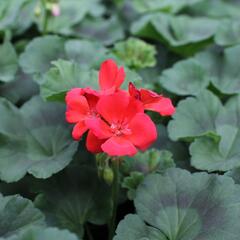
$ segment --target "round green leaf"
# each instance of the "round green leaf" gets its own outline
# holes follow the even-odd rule
[[[215,34],[218,24],[217,20],[213,20],[208,18],[193,18],[184,15],[176,16],[160,13],[155,13],[153,14],[149,14],[144,16],[135,22],[133,24],[131,30],[133,34],[141,37],[145,37],[164,42],[171,46],[171,48],[185,55],[191,54],[208,43],[209,39]]]
[[[62,228],[66,228],[75,233],[79,236],[83,236],[83,227],[86,222],[90,222],[94,224],[104,224],[109,220],[111,213],[111,193],[110,188],[103,180],[99,179],[96,169],[85,165],[72,165],[66,169],[64,173],[54,176],[56,177],[51,178],[45,182],[40,182],[36,191],[41,193],[36,199],[35,203],[40,209],[46,213],[46,217],[49,224]]]
[[[0,96],[6,98],[10,101],[15,104],[19,102],[23,102],[27,100],[38,93],[39,89],[38,84],[33,81],[31,76],[23,73],[22,71],[19,71],[13,81],[0,85]]]
[[[131,214],[129,214],[122,220],[118,226],[116,231],[116,235],[113,240],[162,240],[166,240],[168,239],[162,232],[157,229],[146,225],[142,219],[137,215]]]
[[[20,197],[22,196],[17,195],[4,197],[0,194],[0,238],[6,239],[4,238],[11,236],[12,236],[29,227],[30,226],[38,226],[44,225],[44,217],[43,215],[38,209],[34,208],[33,204],[30,200]]]
[[[6,42],[1,45],[0,46],[0,81],[4,82],[8,82],[13,81],[18,68],[18,61],[16,52],[13,46],[10,42]]]
[[[29,228],[12,237],[6,238],[6,240],[49,240],[53,240],[57,239],[58,240],[80,240],[82,239],[77,238],[77,236],[70,232],[66,230],[60,230],[56,228],[47,228],[33,227],[29,227]],[[5,240],[3,239],[1,239],[0,237],[1,240]]]
[[[178,62],[171,68],[164,71],[160,77],[160,82],[163,87],[169,91],[178,95],[197,95],[204,89],[208,86],[210,79],[207,75],[205,71],[198,61],[192,58],[193,59],[189,59]]]
[[[80,66],[85,68],[88,69],[92,67],[95,67],[99,60],[100,59],[105,57],[107,53],[108,50],[103,46],[99,43],[94,41],[80,40],[70,40],[65,43],[65,49],[67,57],[67,58],[72,60],[80,64]],[[97,51],[97,56],[96,54]]]
[[[240,152],[239,148],[240,140],[240,133],[239,129],[240,125],[240,96],[236,96],[229,99],[229,100],[225,105],[223,109],[219,113],[216,119],[216,129],[218,134],[221,138],[220,141],[214,141],[211,139],[205,137],[198,139],[190,146],[191,160],[191,164],[195,167],[202,170],[215,171],[226,171],[240,166]]]
[[[240,43],[240,25],[239,21],[235,20],[227,20],[222,24],[220,25],[217,32],[215,36],[215,41],[218,45],[225,46],[235,45]]]
[[[10,182],[16,181],[20,179],[28,172],[38,178],[48,178],[53,174],[61,170],[68,165],[77,149],[77,142],[72,141],[70,130],[66,125],[64,118],[64,106],[59,104],[45,103],[38,97],[34,97],[29,101],[19,110],[16,108],[9,102],[3,99],[0,102],[0,110],[2,117],[0,121],[0,140],[1,144],[0,155],[0,178],[5,181]]]
[[[208,74],[211,81],[217,89],[219,89],[222,93],[229,94],[235,94],[240,92],[240,69],[238,65],[238,57],[240,53],[240,45],[236,45],[236,46],[224,49],[224,52],[220,51],[208,51],[198,54],[196,58],[203,67]]]
[[[124,38],[124,32],[123,27],[117,17],[114,16],[108,19],[100,18],[87,18],[79,24],[74,27],[71,33],[71,34],[76,36],[79,37],[88,39],[93,40],[95,41],[97,38],[97,41],[102,43],[105,45],[110,45],[117,41],[118,40],[120,40]]]
[[[98,86],[98,79],[97,72],[93,70],[86,69],[82,69],[79,64],[74,63],[69,61],[61,60],[57,60],[59,61],[53,62],[54,67],[49,70],[44,76],[44,80],[40,87],[42,97],[48,100],[59,100],[63,101],[65,96],[66,92],[72,88],[77,87],[83,88],[84,87],[93,87],[94,89],[98,89],[97,84]]]
[[[25,73],[37,75],[38,76],[44,73],[50,68],[51,64],[51,62],[58,59],[59,58],[63,58],[65,57],[64,48],[64,39],[57,36],[45,36],[43,37],[38,37],[31,41],[27,46],[25,50],[20,56],[20,65]]]
[[[237,239],[240,233],[238,221],[240,212],[239,202],[240,196],[240,187],[234,184],[233,180],[227,176],[209,175],[206,173],[199,173],[191,174],[185,170],[177,169],[169,169],[163,176],[157,174],[149,175],[137,190],[137,195],[134,202],[138,216],[149,225],[160,231],[167,239],[176,240],[192,240],[196,239],[213,240],[217,239],[232,240]]]
[[[218,114],[223,108],[222,104],[218,98],[208,90],[204,90],[195,98],[189,97],[184,100],[180,101],[177,107],[176,113],[173,116],[173,120],[171,120],[168,126],[169,135],[172,140],[177,140],[183,138],[189,138],[196,137],[204,135],[208,135],[215,138],[217,137],[215,121]]]
[[[146,1],[142,0],[133,0],[133,5],[137,11],[141,12],[157,11],[161,11],[165,12],[165,11],[173,13],[179,12],[182,9],[186,7],[202,1],[203,0],[170,0],[172,1],[166,0],[161,0],[163,1],[155,0],[150,0]]]

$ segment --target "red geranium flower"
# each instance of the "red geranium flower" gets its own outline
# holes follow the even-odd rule
[[[143,103],[144,107],[145,110],[149,110],[157,112],[161,115],[164,116],[170,116],[174,114],[175,113],[175,109],[172,103],[171,99],[161,96],[163,95],[158,95],[158,94],[150,90],[146,89],[139,89],[139,90],[135,87],[133,83],[129,83],[129,94],[137,99]]]
[[[87,119],[86,123],[88,127],[96,137],[91,137],[91,142],[96,141],[96,145],[99,145],[99,138],[104,141],[100,142],[102,150],[111,156],[118,156],[129,155],[131,156],[137,153],[137,149],[144,150],[150,146],[157,138],[157,133],[155,125],[148,115],[144,114],[144,109],[142,104],[124,92],[119,92],[108,96],[104,96],[100,98],[96,106],[97,111],[101,116],[101,118],[95,118]]]
[[[72,133],[74,140],[79,140],[85,132],[88,132],[86,143],[88,150],[94,153],[105,152],[111,156],[120,156],[127,155],[131,156],[137,153],[138,149],[143,150],[147,149],[157,138],[157,133],[156,128],[149,116],[144,113],[145,109],[159,112],[162,115],[172,115],[175,110],[170,99],[164,97],[146,89],[142,89],[138,90],[132,83],[129,86],[129,91],[121,90],[120,87],[124,80],[125,76],[124,70],[121,66],[119,69],[116,63],[111,59],[103,62],[100,69],[99,76],[100,91],[96,91],[90,88],[75,88],[69,91],[66,96],[66,102],[67,106],[66,115],[66,120],[70,123],[75,123]]]

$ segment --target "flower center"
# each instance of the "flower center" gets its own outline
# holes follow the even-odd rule
[[[110,127],[111,129],[111,130],[115,136],[128,135],[132,134],[131,133],[131,130],[129,129],[128,124],[120,123],[112,123]]]
[[[99,117],[100,116],[98,112],[94,109],[92,109],[86,114],[90,117]]]

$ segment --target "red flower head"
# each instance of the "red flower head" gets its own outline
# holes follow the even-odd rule
[[[115,156],[132,155],[136,154],[138,150],[145,150],[156,140],[157,136],[156,128],[149,116],[144,113],[144,109],[156,111],[163,115],[172,115],[175,110],[170,99],[166,98],[146,89],[137,90],[133,84],[129,84],[129,92],[119,89],[125,78],[124,68],[119,68],[113,60],[107,60],[101,64],[99,75],[99,80],[100,90],[96,91],[89,88],[75,88],[69,91],[66,96],[66,102],[67,106],[66,115],[66,120],[70,123],[75,123],[72,134],[75,140],[79,140],[86,131],[88,131],[87,140],[87,149],[93,153],[104,152],[111,156]]]
[[[144,114],[144,109],[142,104],[124,92],[119,92],[108,96],[104,96],[100,98],[96,106],[98,112],[101,116],[101,118],[90,118],[85,122],[88,127],[96,137],[91,139],[91,141],[96,141],[96,145],[101,144],[100,148],[110,156],[118,156],[129,155],[131,156],[137,153],[137,149],[144,150],[150,146],[157,138],[157,132],[154,124],[148,115]],[[99,142],[99,138],[104,141]]]
[[[174,114],[175,113],[175,109],[172,103],[171,99],[161,96],[163,95],[158,95],[158,94],[150,90],[145,89],[141,89],[139,90],[135,87],[133,83],[129,83],[129,94],[133,97],[137,99],[143,103],[144,107],[145,110],[149,110],[157,112],[161,115],[164,116],[170,116]]]

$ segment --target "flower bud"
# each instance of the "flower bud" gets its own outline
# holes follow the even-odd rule
[[[60,15],[61,14],[61,10],[59,4],[58,3],[54,3],[53,5],[52,3],[52,8],[51,9],[52,15],[56,17]]]
[[[114,174],[112,169],[109,167],[108,167],[104,169],[103,172],[103,178],[106,183],[110,185],[112,184],[114,178]]]
[[[41,12],[41,7],[38,5],[37,5],[34,10],[34,14],[37,18],[38,17],[40,16],[42,11]]]

